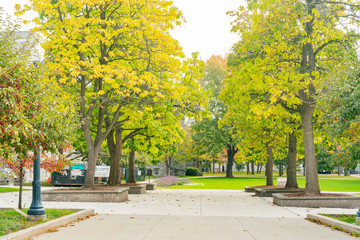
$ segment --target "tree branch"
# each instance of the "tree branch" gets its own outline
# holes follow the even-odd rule
[[[327,42],[326,42],[316,49],[314,53],[315,56],[328,45],[335,42],[339,43],[343,43],[341,41],[337,40],[331,40]]]
[[[334,4],[347,5],[345,6],[356,7],[360,7],[360,5],[356,4],[354,4],[343,2],[328,1],[323,1],[322,3]]]

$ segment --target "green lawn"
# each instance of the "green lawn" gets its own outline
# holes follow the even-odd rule
[[[234,178],[216,177],[190,178],[190,185],[177,185],[169,187],[171,189],[217,189],[240,190],[244,190],[244,186],[256,186],[265,185],[266,181],[265,177],[250,177],[236,177]],[[348,177],[334,178],[327,177],[319,179],[320,187],[322,191],[341,191],[360,192],[360,178]],[[305,187],[305,177],[298,177],[298,181],[299,187]],[[274,179],[274,183],[276,186],[276,179]]]
[[[0,187],[0,193],[9,192],[17,192],[20,190],[18,188],[4,187]]]
[[[329,217],[342,221],[353,224],[357,225],[356,222],[356,215],[347,215],[343,214],[339,215],[335,215],[321,214],[321,215]]]
[[[0,213],[0,237],[29,227],[42,223],[41,221],[37,222],[28,222],[25,217],[20,214],[14,210],[1,210]],[[46,209],[47,220],[45,221],[48,221],[76,212],[76,210],[56,209]],[[27,208],[22,211],[27,212]]]
[[[42,183],[41,181],[41,186],[53,186],[51,184],[45,181],[43,181]],[[32,182],[28,182],[30,183],[23,183],[23,186],[32,186]]]
[[[319,178],[328,178],[353,179],[359,179],[359,177],[350,176],[346,176],[334,174],[318,174]],[[256,178],[261,177],[265,177],[265,172],[257,173],[256,173],[253,175],[249,175],[245,172],[233,172],[233,176],[236,177],[245,177],[250,178],[254,177]],[[211,177],[213,176],[218,177],[225,177],[225,173],[209,173],[203,172],[203,176],[206,176]],[[286,173],[283,174],[283,176],[279,176],[278,172],[273,172],[273,178],[282,177],[286,178]],[[305,176],[303,175],[298,174],[297,177],[300,178],[305,178]]]

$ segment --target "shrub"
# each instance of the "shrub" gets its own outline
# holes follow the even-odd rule
[[[166,177],[162,177],[155,180],[155,182],[156,182],[158,186],[163,187],[167,187],[172,186],[176,184],[177,184],[178,180],[179,179],[175,176],[164,176]]]
[[[186,170],[186,175],[189,176],[198,176],[199,174],[199,170],[197,168],[193,167],[188,167]]]
[[[177,183],[177,185],[184,185],[189,183],[190,181],[187,179],[179,179]]]

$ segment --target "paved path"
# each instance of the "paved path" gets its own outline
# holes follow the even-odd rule
[[[304,219],[308,212],[343,213],[354,214],[357,209],[322,209],[286,208],[273,205],[272,198],[264,198],[254,197],[250,194],[243,191],[219,190],[158,190],[142,195],[129,195],[129,201],[122,203],[85,203],[43,202],[44,208],[93,208],[98,215],[89,219],[61,228],[57,232],[45,234],[35,239],[49,239],[53,240],[60,239],[85,239],[89,240],[106,239],[127,239],[131,240],[144,239],[150,240],[173,239],[213,239],[230,240],[235,239],[248,240],[297,240],[312,239],[317,240],[324,239],[328,240],[357,239],[341,232],[332,230],[326,227],[309,222]],[[17,193],[5,193],[0,195],[0,207],[16,207],[17,203],[16,197]],[[29,206],[31,202],[31,192],[25,192],[24,197],[25,206]]]

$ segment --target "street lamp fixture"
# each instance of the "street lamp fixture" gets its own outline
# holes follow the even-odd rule
[[[40,148],[38,148],[38,150],[34,153],[37,155],[35,159],[34,160],[33,172],[32,193],[32,202],[30,207],[27,213],[28,215],[28,220],[31,221],[46,220],[46,212],[43,206],[42,207],[41,196],[41,190],[40,169]]]

